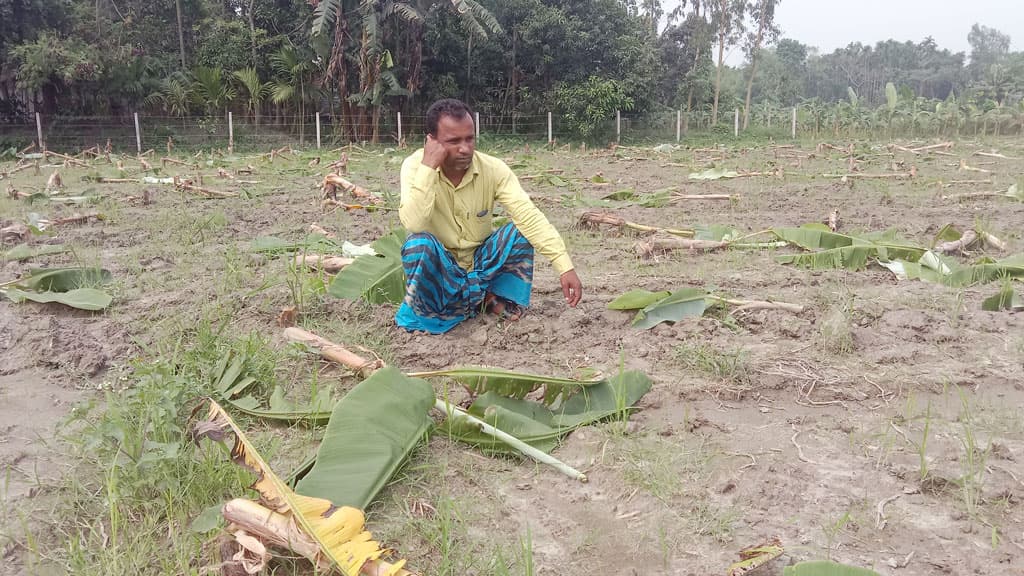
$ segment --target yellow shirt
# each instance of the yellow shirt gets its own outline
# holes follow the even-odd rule
[[[460,266],[466,270],[472,269],[474,252],[492,232],[492,212],[496,201],[504,206],[512,221],[537,251],[549,259],[559,276],[574,268],[560,235],[521,187],[515,174],[502,160],[477,151],[469,169],[457,187],[438,169],[433,169],[422,164],[423,149],[419,149],[405,160],[401,172],[401,199],[399,213],[402,224],[411,233],[430,232],[455,256]]]

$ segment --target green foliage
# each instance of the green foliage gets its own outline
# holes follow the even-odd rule
[[[399,228],[372,243],[376,256],[361,256],[338,273],[328,288],[328,292],[334,297],[351,300],[364,299],[371,303],[400,303],[405,293],[405,281],[401,258],[401,248],[406,236],[406,230]]]
[[[235,89],[224,76],[223,70],[218,67],[199,66],[193,72],[192,94],[194,102],[205,110],[208,115],[215,115],[223,112],[226,108],[236,97]]]
[[[69,248],[63,245],[42,245],[33,247],[27,244],[21,244],[0,254],[0,261],[21,261],[30,259],[45,255],[67,252]]]
[[[550,405],[559,400],[563,401],[588,386],[596,384],[596,381],[584,381],[531,374],[487,367],[461,366],[442,370],[409,374],[414,377],[424,378],[442,376],[451,378],[459,382],[473,395],[478,395],[492,391],[504,397],[523,399],[529,394],[544,387],[543,404]]]
[[[1007,281],[1003,285],[997,294],[985,299],[982,304],[982,309],[986,311],[1017,310],[1024,309],[1024,301],[1014,289],[1012,283]]]
[[[44,32],[35,41],[17,46],[11,50],[11,55],[18,64],[17,71],[18,87],[23,90],[34,92],[47,87],[69,86],[94,81],[101,77],[103,70],[95,47],[75,38],[61,38],[53,32]]]
[[[634,100],[628,94],[624,85],[619,81],[591,76],[585,82],[574,84],[560,83],[555,86],[552,97],[554,107],[571,130],[585,138],[602,135],[609,131],[610,120],[614,119],[617,110],[628,111],[634,108]]]
[[[73,267],[71,268],[41,269],[32,269],[28,275],[16,281],[0,285],[0,294],[14,302],[21,302],[28,300],[40,303],[58,303],[74,308],[92,311],[102,310],[111,304],[112,296],[93,287],[108,283],[112,277],[109,271],[97,268]]]
[[[396,369],[389,367],[378,371],[351,390],[334,408],[312,468],[296,485],[296,491],[304,495],[324,498],[339,506],[349,506],[365,509],[421,440],[432,423],[429,413],[434,404],[434,391],[426,381],[406,376]]]
[[[507,398],[492,391],[479,396],[467,410],[470,414],[538,449],[549,452],[557,445],[559,439],[575,428],[629,412],[632,406],[650,390],[652,383],[645,374],[635,371],[626,371],[611,378],[586,387],[580,393],[550,407],[524,399]],[[513,452],[511,448],[493,437],[480,432],[476,427],[453,419],[449,419],[439,426],[440,431],[458,440],[472,444],[490,452]]]

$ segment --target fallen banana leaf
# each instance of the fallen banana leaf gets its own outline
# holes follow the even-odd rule
[[[437,400],[435,405],[442,406],[447,414],[457,414],[459,425],[471,429],[500,443],[504,443],[507,449],[519,452],[540,462],[552,465],[570,477],[584,481],[586,477],[571,467],[549,456],[543,456],[515,437],[490,425],[482,426],[487,423],[475,421],[477,417],[462,412],[458,407],[453,406],[442,400]],[[355,371],[371,373],[383,369],[383,363],[378,361],[370,361],[360,357],[339,345],[302,330],[301,340],[316,340],[322,356],[326,359],[337,362]],[[298,330],[294,327],[286,329],[286,338],[288,331]],[[582,396],[577,394],[571,401]],[[530,403],[543,407],[540,404]]]
[[[712,168],[699,172],[689,174],[689,179],[694,180],[713,180],[735,178],[739,176],[739,173],[735,171],[726,170],[722,168]]]
[[[668,296],[645,307],[638,312],[632,324],[635,328],[644,329],[649,329],[663,322],[676,322],[684,318],[702,316],[708,307],[707,300],[707,293],[704,289],[690,288],[685,288],[674,292]]]
[[[659,301],[671,295],[670,291],[653,292],[636,288],[620,296],[607,305],[609,309],[618,310],[631,310],[640,309]]]
[[[406,237],[406,231],[399,227],[372,243],[373,248],[378,254],[374,256],[359,256],[352,264],[347,266],[337,274],[327,290],[331,295],[342,299],[355,300],[362,298],[373,304],[390,303],[400,303],[405,295],[405,281],[401,258],[401,249]]]
[[[59,303],[74,308],[91,311],[106,309],[112,303],[112,296],[100,290],[89,288],[81,288],[63,292],[54,292],[50,291],[36,292],[23,291],[17,288],[2,288],[0,293],[15,302],[21,302],[25,300],[29,300],[40,303]]]
[[[235,463],[253,472],[257,479],[251,487],[260,493],[261,501],[274,511],[286,516],[298,526],[302,533],[314,540],[320,551],[313,561],[319,567],[335,567],[347,576],[355,576],[370,569],[380,571],[368,573],[392,576],[406,573],[402,568],[404,561],[391,565],[378,560],[385,552],[364,528],[364,514],[360,509],[344,506],[337,506],[329,500],[301,495],[294,492],[275,475],[242,431],[218,403],[211,399],[208,403],[207,421],[197,423],[193,428],[193,437],[197,442],[205,437],[221,441],[230,430],[236,438],[230,455]]]
[[[1024,298],[1015,292],[1013,286],[1010,282],[1006,282],[997,294],[985,299],[982,304],[982,309],[986,311],[1016,310],[1020,310],[1024,309]]]
[[[878,573],[868,569],[840,564],[829,561],[813,561],[811,562],[801,562],[791,566],[787,566],[783,568],[783,576],[882,576]]]
[[[777,558],[783,554],[785,550],[779,538],[775,537],[769,541],[760,545],[748,547],[743,549],[739,552],[740,560],[730,565],[727,576],[743,576]]]
[[[885,261],[898,259],[912,262],[916,262],[927,250],[922,247],[902,242],[889,233],[880,233],[858,237],[850,236],[832,232],[824,224],[815,223],[796,228],[775,228],[770,231],[782,240],[814,252],[776,256],[777,261],[784,264],[794,264],[813,269],[837,269],[862,270],[873,259]]]
[[[112,280],[112,275],[108,270],[91,267],[70,267],[66,268],[39,268],[30,270],[28,275],[20,279],[17,283],[18,287],[29,290],[40,291],[65,292],[79,288],[106,284]]]
[[[49,244],[32,247],[27,244],[21,244],[11,249],[6,251],[0,256],[0,260],[5,261],[21,261],[41,256],[66,252],[70,250],[67,246],[61,245],[49,245]]]
[[[459,381],[472,395],[479,395],[491,391],[503,396],[521,399],[543,386],[545,390],[543,400],[544,404],[550,405],[559,399],[565,400],[585,387],[594,384],[598,381],[585,381],[537,375],[488,367],[465,366],[436,371],[411,373],[409,377],[422,378],[446,376]]]
[[[932,262],[932,257],[923,257],[917,262],[901,261],[879,262],[879,264],[888,269],[900,280],[924,280],[942,284],[952,287],[965,287],[999,280],[1024,279],[1024,253],[999,260],[989,258],[984,258],[972,265],[961,265],[950,260],[933,256],[942,265],[937,265]]]
[[[435,399],[432,387],[425,380],[408,377],[393,367],[385,367],[354,387],[335,407],[312,468],[296,485],[296,491],[303,494],[327,499],[338,505],[366,508],[424,436],[432,422],[429,413]]]
[[[294,242],[271,236],[259,237],[252,240],[249,247],[250,251],[257,253],[276,254],[302,251],[314,253],[335,253],[342,250],[342,245],[320,234],[309,234],[302,241]]]
[[[608,305],[610,309],[626,310],[639,309],[632,326],[643,329],[649,329],[663,322],[677,322],[688,317],[700,317],[710,308],[723,305],[736,307],[733,312],[756,309],[782,310],[793,313],[801,313],[804,308],[799,305],[780,302],[739,300],[726,298],[695,288],[686,288],[673,292],[649,292],[645,290],[635,290],[625,294]]]
[[[471,415],[544,452],[549,452],[557,446],[559,439],[575,429],[617,415],[625,415],[634,409],[633,405],[650,390],[652,383],[646,375],[638,371],[627,371],[584,388],[581,392],[551,408],[529,400],[504,397],[489,391],[477,398],[467,411]],[[502,441],[481,431],[476,427],[457,421],[448,420],[436,428],[458,440],[468,443],[488,452],[511,453],[509,446]]]

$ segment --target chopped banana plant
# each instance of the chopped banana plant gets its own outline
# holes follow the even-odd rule
[[[628,221],[607,211],[589,211],[582,214],[576,226],[582,229],[599,229],[603,225],[613,226],[622,229],[628,229],[640,232],[661,232],[685,238],[692,238],[695,234],[695,230],[683,229],[677,229],[653,227]]]
[[[407,375],[420,377],[447,376],[462,380],[481,390],[486,389],[466,412],[444,400],[438,400],[435,406],[452,416],[439,428],[453,437],[492,452],[506,452],[510,449],[538,461],[552,466],[573,478],[585,481],[585,475],[547,454],[556,446],[558,440],[577,427],[616,415],[627,416],[635,403],[651,388],[651,380],[641,373],[629,370],[613,378],[596,382],[576,381],[509,372],[504,370],[472,367]],[[345,365],[353,370],[375,374],[384,367],[380,361],[369,361],[339,345],[297,328],[288,328],[285,335],[289,340],[314,341],[323,358]],[[550,406],[520,398],[502,396],[496,393],[496,389],[524,396],[540,384],[551,386],[544,393],[553,402]]]
[[[269,543],[280,545],[301,553],[308,558],[321,570],[337,569],[346,575],[402,576],[411,574],[403,568],[405,560],[392,564],[379,559],[386,553],[364,528],[364,513],[359,509],[346,506],[337,506],[329,500],[301,495],[294,492],[272,471],[239,427],[216,401],[209,399],[206,421],[197,422],[191,431],[196,442],[205,437],[221,442],[231,432],[236,437],[230,454],[233,461],[257,475],[252,488],[259,493],[262,507],[281,516],[276,518],[263,510],[233,501],[225,505],[225,517],[234,524],[233,534],[245,550],[253,550],[252,535],[261,533]],[[256,573],[264,567],[267,557],[264,550],[246,566],[249,573]],[[269,533],[282,530],[280,539],[271,537]],[[302,536],[292,540],[289,536]]]
[[[780,540],[777,536],[762,544],[748,547],[739,551],[740,560],[730,565],[727,576],[744,576],[750,572],[757,569],[785,553],[785,550]]]
[[[676,322],[689,317],[701,317],[707,310],[717,306],[734,306],[732,313],[757,309],[780,310],[799,314],[805,309],[801,305],[769,301],[753,301],[725,298],[698,288],[685,288],[672,292],[668,291],[654,292],[643,290],[633,290],[624,294],[610,303],[607,308],[615,310],[638,310],[632,325],[641,329],[649,329],[663,322]]]

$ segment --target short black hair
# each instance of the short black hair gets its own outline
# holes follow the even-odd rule
[[[467,115],[472,120],[474,116],[468,105],[457,99],[449,98],[439,100],[433,103],[428,110],[426,114],[426,129],[427,133],[433,136],[437,135],[439,121],[442,116],[448,116],[456,119],[460,119]]]

